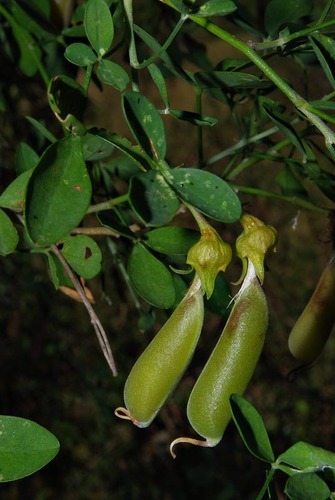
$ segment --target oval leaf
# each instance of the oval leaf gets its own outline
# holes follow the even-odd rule
[[[284,133],[295,147],[304,155],[306,154],[306,150],[304,144],[302,140],[297,133],[290,123],[286,120],[284,116],[280,113],[273,107],[264,101],[263,100],[262,105],[265,111],[270,118],[278,127],[278,129]]]
[[[0,416],[0,431],[1,435],[0,446],[0,481],[3,482],[16,480],[27,476],[35,472],[44,466],[56,456],[59,450],[60,445],[56,437],[47,430],[36,423],[26,419],[12,416]]]
[[[229,14],[235,11],[237,7],[233,1],[229,0],[210,0],[201,6],[197,12],[195,12],[195,15],[200,17],[219,16],[224,16]]]
[[[18,175],[35,167],[39,160],[38,154],[29,145],[22,141],[18,146],[15,153],[15,165],[16,171]]]
[[[0,197],[0,207],[11,209],[11,210],[22,211],[24,207],[24,202],[25,198],[26,190],[32,171],[30,170],[24,172],[17,177],[3,192]]]
[[[257,458],[270,463],[274,462],[275,458],[273,452],[267,432],[262,418],[256,409],[245,399],[237,394],[233,394],[230,398],[230,405],[232,413],[232,417],[241,437],[243,440],[248,450]]]
[[[167,268],[155,257],[148,250],[142,243],[136,243],[129,257],[128,266],[129,277],[136,292],[146,301],[156,307],[166,309],[170,308],[174,305],[176,295],[173,277]]]
[[[29,180],[26,199],[25,218],[27,229],[31,239],[39,246],[48,246],[59,241],[80,223],[86,213],[91,197],[91,184],[83,158],[81,142],[80,137],[70,136],[51,145],[45,152]]]
[[[291,0],[284,2],[281,0],[271,0],[267,5],[264,16],[265,27],[269,35],[273,35],[277,34],[279,30],[284,27],[289,23],[293,23],[302,17],[307,16],[311,11],[313,7],[313,0]]]
[[[131,178],[129,190],[129,202],[132,208],[139,218],[147,225],[160,226],[168,223],[172,220],[180,206],[179,199],[160,173],[151,170],[145,173],[141,173],[136,175]]]
[[[166,143],[164,126],[160,115],[152,103],[143,95],[138,92],[128,91],[123,94],[122,104],[125,117],[132,132],[137,141],[148,155],[158,160],[164,159],[166,152]]]
[[[160,228],[152,230],[145,235],[145,241],[148,246],[154,250],[163,254],[182,255],[186,255],[190,248],[200,240],[200,234],[198,231],[181,227],[173,226],[168,227]]]
[[[291,447],[278,457],[278,462],[284,463],[303,471],[314,472],[321,471],[326,468],[335,470],[335,454],[322,448],[303,442],[298,442]]]
[[[64,55],[68,61],[80,67],[85,67],[95,63],[97,61],[97,57],[87,44],[80,43],[73,43],[66,48]]]
[[[295,474],[288,479],[285,486],[285,493],[287,497],[291,500],[330,500],[330,490],[326,483],[316,474],[312,473],[305,473],[303,474]]]
[[[102,253],[99,247],[93,239],[85,235],[78,235],[76,236],[68,236],[62,240],[62,244],[61,253],[71,267],[77,274],[86,279],[90,279],[96,276],[101,270]]]
[[[88,0],[85,11],[84,23],[86,34],[93,48],[100,57],[106,53],[110,47],[112,43],[114,35],[114,31],[113,20],[107,3],[103,0]]]
[[[4,211],[0,209],[0,255],[6,255],[13,252],[16,248],[19,241],[19,237],[16,229],[14,225],[10,219]]]
[[[170,109],[169,111],[171,115],[178,119],[185,121],[193,125],[200,126],[213,126],[219,123],[217,119],[209,116],[197,113],[187,111]]]
[[[237,221],[241,215],[241,205],[238,197],[231,187],[227,183],[217,176],[209,172],[191,168],[181,168],[169,171],[166,178],[181,198],[195,207],[201,212],[210,217],[221,222],[230,223]]]
[[[126,88],[129,82],[129,77],[127,73],[120,65],[113,62],[109,60],[102,59],[99,64],[97,70],[97,75],[100,80],[106,84],[110,85],[121,92]]]

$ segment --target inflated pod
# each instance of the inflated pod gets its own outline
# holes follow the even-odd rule
[[[309,364],[315,361],[320,354],[330,334],[335,322],[335,254],[333,254],[330,260],[322,273],[316,288],[307,305],[295,324],[289,336],[288,345],[290,351],[294,357],[304,364]]]
[[[197,274],[186,295],[136,362],[133,367],[127,379],[124,390],[124,400],[126,408],[117,408],[114,413],[121,418],[129,419],[139,427],[147,427],[152,421],[180,379],[188,365],[194,352],[203,325],[204,309],[203,292],[200,279]]]
[[[196,432],[203,437],[206,441],[182,437],[175,440],[171,443],[170,450],[174,457],[173,447],[176,443],[186,442],[197,445],[212,447],[219,443],[231,418],[229,398],[232,393],[242,395],[253,374],[263,347],[268,321],[268,312],[266,299],[256,275],[254,265],[249,261],[248,270],[240,290],[235,298],[235,302],[227,322],[215,348],[200,375],[189,397],[187,408],[187,415],[190,423]]]

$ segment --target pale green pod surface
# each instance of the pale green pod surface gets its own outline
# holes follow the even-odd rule
[[[307,364],[312,363],[320,354],[332,330],[335,320],[335,258],[333,256],[322,273],[316,288],[307,305],[295,324],[290,334],[288,342],[289,349],[293,356],[300,361]]]
[[[203,442],[193,442],[204,446],[214,446],[218,444],[222,437],[231,416],[229,398],[232,393],[243,394],[253,374],[263,347],[268,321],[268,312],[266,299],[255,273],[253,266],[251,265],[252,274],[248,271],[240,291],[235,299],[235,303],[221,336],[208,361],[200,375],[192,391],[188,402],[187,413],[189,421],[197,433],[207,440]]]
[[[178,382],[186,369],[194,352],[203,325],[204,311],[203,293],[199,279],[197,275],[186,295],[160,330],[136,362],[129,375],[124,388],[124,401],[129,414],[128,416],[138,427],[147,427],[155,417],[159,410]],[[121,417],[120,410],[117,414]]]

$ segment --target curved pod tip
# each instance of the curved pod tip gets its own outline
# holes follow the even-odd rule
[[[149,426],[152,420],[151,420],[147,422],[141,422],[135,419],[129,411],[124,407],[119,407],[115,409],[114,413],[118,418],[126,420],[130,420],[133,424],[140,428],[144,428]]]
[[[179,444],[180,443],[186,443],[191,444],[196,446],[207,447],[213,447],[217,445],[220,440],[215,441],[213,440],[199,440],[194,438],[184,437],[179,437],[181,438],[177,438],[171,442],[170,447],[170,453],[175,460],[176,456],[174,449],[175,445]]]

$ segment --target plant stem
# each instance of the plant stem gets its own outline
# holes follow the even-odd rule
[[[252,43],[253,48],[256,50],[262,50],[271,48],[282,47],[288,43],[294,40],[301,38],[306,37],[314,32],[318,32],[324,29],[335,25],[335,19],[317,25],[314,25],[286,36],[282,36],[275,40],[271,40],[263,42],[256,43]]]
[[[90,317],[91,321],[99,342],[101,348],[105,358],[114,376],[117,376],[117,371],[116,366],[106,333],[99,319],[87,297],[79,281],[56,245],[52,245],[51,249],[57,257],[62,265],[66,273],[69,277],[74,287],[78,293]]]
[[[173,41],[181,29],[188,16],[181,14],[180,18],[172,31],[165,42],[161,47],[159,51],[147,59],[140,63],[138,60],[136,47],[134,33],[133,10],[133,0],[124,0],[124,7],[127,19],[130,32],[129,49],[129,54],[130,64],[133,68],[138,69],[142,69],[146,67],[155,61],[162,53],[166,51]]]
[[[109,210],[113,208],[114,206],[127,202],[129,198],[128,194],[124,194],[112,199],[99,203],[95,205],[91,205],[86,212],[87,214],[101,211],[105,210]]]
[[[203,129],[200,125],[197,127],[198,133],[198,168],[202,168],[204,162],[203,145]],[[201,116],[202,110],[202,89],[197,86],[195,87],[196,97],[196,112],[200,114]]]
[[[306,209],[323,214],[328,216],[330,211],[325,208],[319,207],[308,201],[298,197],[294,196],[289,196],[283,195],[276,193],[267,191],[257,188],[250,187],[237,185],[233,184],[230,184],[232,188],[233,188],[237,191],[248,193],[258,196],[269,197],[283,201],[287,202],[300,207]]]
[[[262,57],[257,54],[253,48],[243,41],[235,36],[229,33],[217,25],[211,22],[206,18],[202,18],[195,15],[189,14],[188,18],[196,24],[200,26],[218,38],[224,41],[242,53],[260,69],[266,77],[268,77],[277,87],[292,103],[322,134],[325,139],[326,146],[334,158],[334,153],[332,146],[335,142],[335,134],[314,112],[314,108],[287,83],[283,79]],[[159,0],[163,3],[177,10],[172,0]]]
[[[91,64],[87,66],[86,69],[82,85],[82,86],[87,94],[88,91],[88,88],[90,83],[93,70],[94,64]]]
[[[120,234],[119,234],[115,231],[109,228],[105,227],[97,226],[99,227],[78,227],[72,230],[70,233],[74,235],[79,234],[91,236],[112,236],[118,238],[120,237]]]

